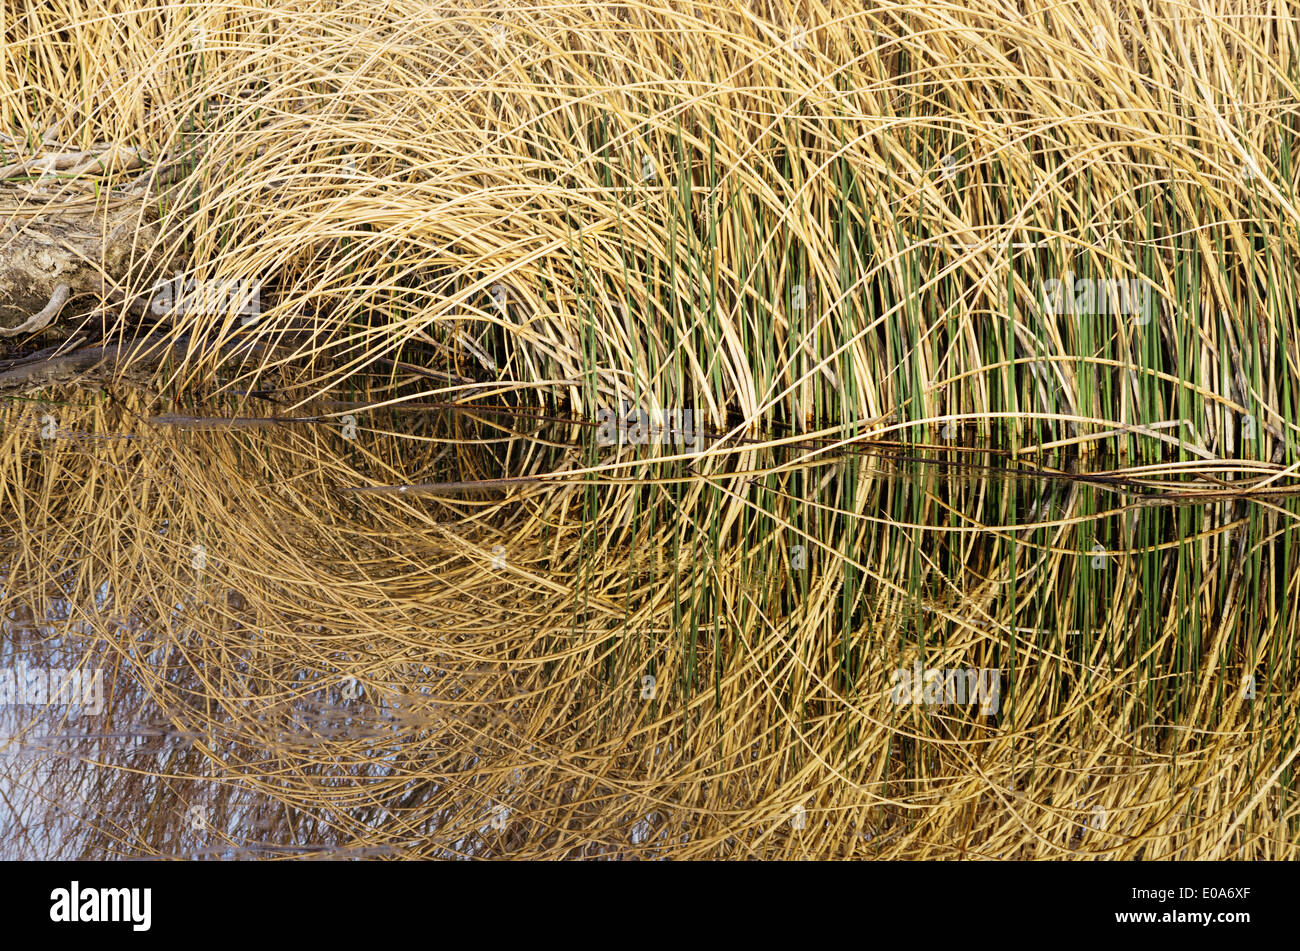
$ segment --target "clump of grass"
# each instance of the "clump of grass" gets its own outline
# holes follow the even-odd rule
[[[29,851],[138,855],[329,854],[424,856],[1294,858],[1294,641],[1295,197],[1295,17],[1080,4],[1029,13],[987,3],[866,12],[849,4],[681,11],[670,5],[302,4],[286,9],[149,7],[124,0],[84,6],[70,27],[36,4],[9,20],[0,59],[0,128],[15,155],[61,144],[130,143],[156,156],[158,221],[197,275],[265,281],[265,313],[247,325],[235,313],[185,314],[155,330],[180,345],[165,363],[128,362],[104,396],[51,388],[5,405],[0,430],[5,603],[30,612],[27,640],[77,634],[117,673],[104,734],[184,737],[190,744],[142,767],[105,739],[46,729],[48,757],[8,764],[10,786],[73,811],[85,824],[33,837],[27,812],[9,820]],[[591,441],[597,410],[628,402],[654,411],[692,408],[715,436],[702,456],[658,448],[611,454]],[[916,661],[929,668],[998,669],[1004,687],[997,713],[890,703],[890,675]],[[1049,313],[1040,285],[1066,277],[1150,287],[1151,314]],[[88,764],[109,758],[94,802],[67,804]],[[130,184],[111,172],[95,180],[106,193]]]
[[[697,409],[713,424],[879,435],[986,437],[1013,448],[1049,444],[1150,462],[1229,458],[1295,462],[1295,213],[1296,21],[1277,12],[1193,11],[1169,4],[1074,4],[1033,14],[993,4],[909,6],[906,17],[848,6],[711,7],[706,15],[656,3],[553,5],[304,4],[289,12],[251,6],[142,8],[123,0],[88,7],[71,43],[52,43],[53,15],[35,6],[14,21],[1,106],[14,148],[28,148],[56,115],[65,140],[127,142],[196,164],[160,201],[173,237],[185,237],[196,274],[265,280],[269,309],[253,332],[266,340],[305,330],[297,351],[318,361],[318,386],[334,385],[383,358],[436,353],[533,400],[559,399],[586,418],[621,401]],[[1150,312],[1050,313],[1044,281],[1099,280],[1112,309],[1126,307],[1113,282],[1134,282]],[[225,339],[239,328],[227,315],[191,315],[178,323]],[[217,348],[194,353],[209,374]]]

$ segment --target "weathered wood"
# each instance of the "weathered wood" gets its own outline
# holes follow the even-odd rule
[[[167,332],[159,332],[140,339],[81,347],[59,354],[60,347],[54,347],[12,361],[0,361],[0,394],[30,391],[44,386],[71,383],[95,384],[107,382],[115,377],[125,368],[141,372],[150,370],[170,357],[178,359],[213,346],[225,355],[247,360],[257,354],[283,351],[290,352],[311,338],[308,333],[292,334],[272,342],[264,342],[252,337],[238,336],[220,344],[208,343],[208,338],[185,334],[174,336]]]
[[[170,342],[164,335],[159,334],[141,341],[81,348],[62,355],[52,356],[42,353],[21,361],[0,371],[0,393],[31,390],[44,386],[80,382],[99,382],[112,376],[119,363],[133,362],[141,368],[152,367],[174,353],[183,353],[189,340],[186,336]]]
[[[173,254],[148,212],[144,196],[59,201],[10,189],[0,189],[0,337],[39,331],[43,320],[77,312],[75,308],[64,308],[63,301],[89,295],[98,302],[119,297],[118,285],[139,287],[141,280],[152,281],[166,274]]]

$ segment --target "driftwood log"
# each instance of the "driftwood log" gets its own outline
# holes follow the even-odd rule
[[[53,197],[15,188],[0,188],[0,337],[39,332],[57,321],[71,299],[93,297],[96,304],[123,300],[123,287],[144,288],[169,271],[172,251],[149,212],[144,195]]]
[[[213,344],[189,334],[174,335],[166,332],[158,332],[145,337],[122,342],[78,347],[64,353],[61,345],[17,359],[0,362],[0,394],[8,394],[53,385],[73,383],[107,383],[119,374],[121,368],[128,368],[133,372],[145,373],[168,359],[183,359],[187,354],[213,347],[237,359],[252,359],[260,354],[290,348],[300,340],[297,334],[285,341],[266,343],[247,338],[225,341],[220,344]]]

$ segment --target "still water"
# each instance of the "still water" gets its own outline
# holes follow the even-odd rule
[[[0,408],[0,679],[0,786],[5,857],[486,857],[1279,858],[1295,856],[1297,500],[1284,493],[1245,498],[1231,486],[1164,471],[1148,478],[1080,477],[1110,470],[1107,459],[1011,458],[979,447],[870,447],[760,439],[612,446],[591,427],[537,413],[450,412],[439,406],[338,400],[287,407],[264,403],[181,405],[126,387]]]

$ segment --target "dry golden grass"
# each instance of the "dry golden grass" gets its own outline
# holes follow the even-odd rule
[[[1289,493],[1296,456],[1296,22],[1288,4],[772,4],[232,3],[151,7],[125,1],[6,7],[0,57],[0,128],[11,168],[22,156],[142,148],[148,167],[44,180],[28,166],[7,176],[24,201],[143,193],[196,276],[262,280],[264,313],[248,326],[235,314],[188,314],[158,329],[186,346],[176,362],[129,361],[105,392],[50,388],[0,407],[0,512],[7,644],[34,657],[74,634],[113,676],[106,733],[139,735],[142,716],[195,744],[163,759],[120,742],[35,730],[28,742],[61,755],[9,761],[6,790],[27,803],[3,832],[29,854],[335,854],[516,857],[1295,858],[1295,510]],[[590,445],[595,412],[627,400],[653,409],[693,407],[722,438],[700,457],[602,452]],[[999,668],[1004,692],[999,713],[890,704],[889,676],[917,659],[932,668]],[[1154,318],[1044,313],[1037,283],[1072,271],[1104,279],[1147,278],[1160,303]],[[1090,483],[1009,475],[1012,455],[1056,472],[1079,461],[1103,478]],[[29,809],[55,803],[85,821],[35,826]],[[453,401],[511,408],[512,414],[417,409]],[[992,442],[956,452],[950,423]],[[108,321],[109,336],[134,334],[125,304]],[[314,422],[232,425],[275,414]],[[39,437],[48,412],[60,437]]]
[[[42,137],[94,153],[97,142],[136,147],[176,181],[163,205],[170,237],[189,239],[194,274],[266,281],[269,308],[258,334],[312,331],[300,350],[322,359],[321,387],[417,344],[449,345],[478,370],[456,334],[467,331],[495,352],[493,377],[508,391],[565,396],[582,415],[625,398],[661,407],[696,406],[720,427],[729,419],[878,431],[890,421],[961,421],[970,429],[1011,429],[1020,440],[1051,438],[1140,452],[1164,442],[1183,458],[1238,456],[1241,415],[1257,417],[1259,459],[1292,461],[1295,342],[1295,22],[1285,7],[1242,4],[883,5],[766,5],[314,3],[145,8],[123,1],[65,11],[34,4],[10,15],[0,66],[11,141],[25,151]],[[1146,279],[1159,309],[1154,322],[1044,314],[1038,282],[1070,273],[1111,280]],[[185,320],[226,338],[239,324],[223,315]],[[104,175],[106,186],[140,178],[137,170]]]

